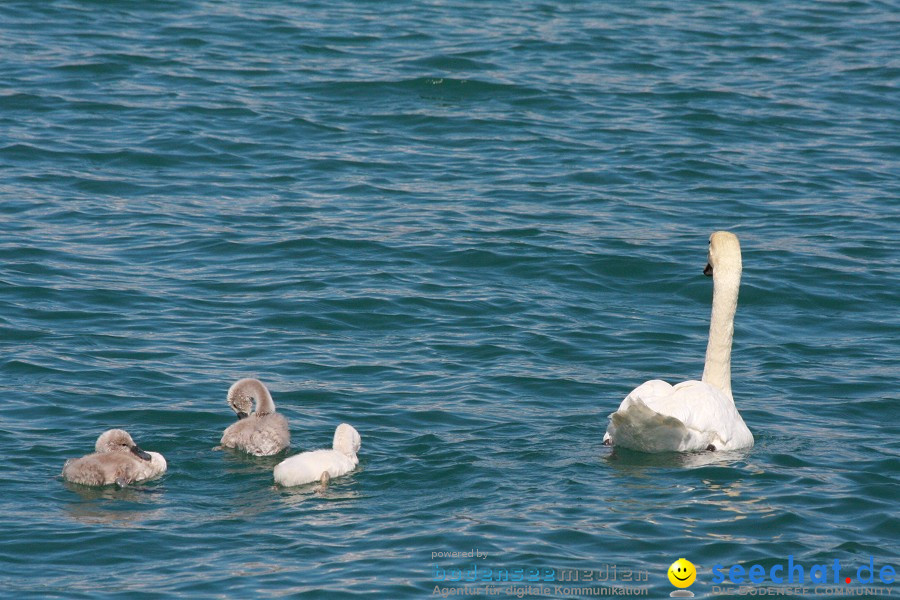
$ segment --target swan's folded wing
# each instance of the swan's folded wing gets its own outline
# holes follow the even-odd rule
[[[710,443],[720,442],[716,437],[718,429],[717,424],[722,412],[720,405],[722,398],[709,396],[722,393],[703,382],[689,381],[673,386],[661,380],[651,380],[634,389],[623,401],[618,410],[610,416],[610,424],[606,437],[611,437],[615,445],[647,452],[680,451],[705,449]]]
[[[650,408],[639,399],[634,399],[625,409],[621,409],[611,415],[608,433],[613,438],[615,445],[650,453],[681,450],[692,442],[693,434],[678,419],[664,415]]]
[[[706,382],[692,380],[680,383],[674,387],[671,395],[664,405],[659,407],[660,411],[681,421],[688,429],[701,433],[706,444],[711,444],[720,449],[729,445],[729,441],[734,437],[737,424],[743,422],[736,409],[732,400],[722,391]]]
[[[705,382],[692,380],[669,386],[664,382],[654,380],[640,386],[627,396],[617,412],[612,415],[606,438],[612,438],[613,444],[647,452],[705,450],[711,443],[718,451],[753,446],[753,438],[730,397],[717,388]]]
[[[620,405],[618,411],[622,411],[626,409],[634,403],[640,403],[653,410],[658,403],[662,402],[672,394],[673,386],[665,381],[656,379],[657,380],[650,380],[640,385],[630,392],[624,399]]]
[[[648,408],[654,405],[658,401],[671,393],[672,387],[668,382],[658,380],[650,380],[640,385],[631,391],[623,400],[615,413],[609,415],[610,423],[603,439],[604,443],[608,443],[612,439],[617,445],[620,438],[617,434],[613,440],[613,436],[616,432],[617,426],[622,423],[622,419],[613,420],[615,415],[625,415],[630,407],[637,405],[644,408]]]

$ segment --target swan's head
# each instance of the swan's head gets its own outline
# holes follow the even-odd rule
[[[337,428],[335,432],[333,444],[333,449],[349,456],[355,456],[358,452],[361,446],[361,436],[353,427],[345,423],[341,423]]]
[[[729,274],[740,276],[742,267],[740,246],[737,236],[727,231],[717,231],[710,236],[708,258],[708,262],[703,272],[708,276],[713,276]]]
[[[258,416],[274,412],[274,403],[269,392],[264,384],[257,379],[247,378],[238,381],[231,386],[227,395],[228,404],[236,414],[239,420],[248,417],[252,411],[255,402]]]
[[[152,457],[146,452],[140,449],[135,443],[130,435],[125,431],[121,429],[111,429],[100,435],[95,444],[95,451],[98,453],[130,453],[144,460],[150,461]]]

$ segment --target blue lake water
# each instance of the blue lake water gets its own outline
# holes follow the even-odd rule
[[[300,2],[13,0],[0,4],[0,454],[0,594],[18,598],[295,597],[434,597],[436,585],[450,593],[474,592],[478,584],[440,581],[476,572],[607,573],[604,585],[664,598],[673,590],[665,571],[680,556],[697,564],[696,595],[714,597],[714,566],[787,564],[841,564],[839,585],[818,590],[819,598],[863,591],[857,567],[875,564],[872,598],[899,591],[877,581],[884,564],[900,570],[900,122],[898,6],[874,0],[801,3],[538,2]],[[692,380],[702,373],[712,283],[702,276],[709,234],[720,228],[740,235],[744,265],[732,365],[734,399],[756,439],[754,448],[736,453],[641,455],[602,446],[608,416],[631,389],[647,379]],[[324,490],[274,488],[271,469],[281,458],[256,459],[213,449],[234,417],[224,399],[230,383],[245,375],[262,378],[293,427],[292,453],[329,445],[336,424],[350,422],[362,433],[361,467]],[[65,459],[89,453],[99,432],[123,426],[143,448],[164,453],[170,465],[164,478],[119,490],[68,486],[58,477]],[[526,590],[522,597],[595,596],[581,584]],[[481,558],[437,555],[474,550]]]

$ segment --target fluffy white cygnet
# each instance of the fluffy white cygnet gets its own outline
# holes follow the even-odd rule
[[[351,426],[345,423],[338,426],[335,432],[333,444],[333,449],[322,449],[301,453],[286,459],[277,465],[274,469],[274,476],[275,482],[283,486],[296,486],[319,481],[325,483],[329,480],[346,474],[355,469],[359,461],[357,455],[361,445],[361,438],[359,433]]]

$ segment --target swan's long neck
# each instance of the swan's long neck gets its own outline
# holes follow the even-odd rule
[[[253,391],[256,399],[256,404],[255,411],[256,415],[261,416],[275,412],[275,407],[274,402],[267,388],[263,384],[254,385]]]
[[[734,318],[736,310],[741,276],[740,265],[736,270],[731,272],[714,270],[713,275],[714,286],[709,337],[702,380],[724,391],[731,398],[731,354],[734,326]]]

